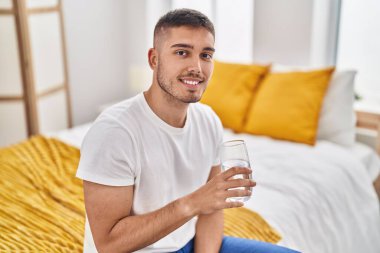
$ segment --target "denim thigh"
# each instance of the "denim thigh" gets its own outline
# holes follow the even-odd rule
[[[233,237],[225,236],[224,235],[220,251],[220,253],[294,253],[299,252],[284,247],[269,243],[253,240]],[[175,252],[178,253],[194,253],[194,239],[192,239],[181,249]]]

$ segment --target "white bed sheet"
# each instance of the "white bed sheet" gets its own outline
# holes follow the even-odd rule
[[[380,253],[380,224],[379,203],[372,185],[371,177],[361,161],[358,154],[353,155],[352,151],[326,141],[319,141],[315,147],[283,141],[275,141],[269,138],[242,134],[234,134],[230,131],[225,131],[225,139],[242,139],[246,140],[257,185],[254,190],[252,198],[247,202],[246,206],[258,212],[274,227],[282,234],[283,238],[280,244],[298,249],[304,252],[316,253],[357,252]]]
[[[225,130],[224,140],[241,139],[246,140],[257,186],[253,189],[253,197],[246,203],[247,207],[261,214],[283,237],[279,244],[293,248],[308,253],[351,253],[357,252],[380,253],[380,222],[379,203],[372,185],[373,178],[379,173],[380,163],[375,153],[365,146],[358,144],[358,148],[345,149],[335,144],[325,141],[319,141],[315,147],[283,141],[276,141],[269,138],[243,134],[235,134],[231,131]],[[54,134],[54,136],[72,145],[79,147],[90,125],[88,124]]]
[[[349,148],[351,152],[357,156],[361,161],[367,170],[372,181],[375,181],[380,173],[380,159],[376,152],[372,149],[366,145],[358,142],[356,142],[355,145]]]

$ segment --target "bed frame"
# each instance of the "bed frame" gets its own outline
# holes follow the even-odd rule
[[[380,114],[376,113],[360,111],[356,111],[357,121],[357,128],[360,129],[364,129],[368,131],[372,132],[373,135],[375,139],[375,147],[376,151],[380,156]],[[380,201],[380,174],[374,182],[374,186],[376,190],[378,196]]]

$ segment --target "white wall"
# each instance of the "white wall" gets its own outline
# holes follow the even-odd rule
[[[341,0],[314,0],[313,9],[313,19],[311,31],[311,46],[310,65],[317,67],[319,66],[334,65],[336,64],[336,50],[338,35],[339,19]]]
[[[313,0],[288,0],[284,1],[274,0],[255,0],[254,13],[254,53],[254,60],[258,62],[273,62],[292,65],[309,65],[310,61],[311,39],[311,32],[313,12]]]
[[[213,0],[172,0],[171,9],[186,8],[194,9],[199,11],[206,15],[213,23],[214,21],[214,6],[217,1]],[[222,1],[224,0],[220,0],[218,1]]]
[[[121,99],[126,97],[128,90],[126,83],[128,78],[127,67],[128,59],[126,55],[131,42],[127,36],[127,2],[123,0],[115,0],[111,1],[105,0],[79,1],[75,0],[67,0],[62,1],[64,18],[68,63],[69,81],[71,93],[71,102],[73,113],[73,121],[74,125],[79,124],[93,120],[98,114],[98,109],[100,105],[116,99]]]
[[[250,0],[239,0],[235,1],[225,0],[216,0],[215,13],[216,45],[216,50],[215,57],[220,60],[230,62],[253,63],[253,25],[254,1]]]
[[[356,90],[362,97],[370,103],[375,103],[378,108],[380,105],[380,77],[379,73],[380,69],[380,0],[365,0],[361,1],[345,0],[342,3],[341,21],[338,56],[338,66],[342,68],[353,68],[358,70],[356,81]]]

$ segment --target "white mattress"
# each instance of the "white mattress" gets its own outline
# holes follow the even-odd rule
[[[246,203],[246,207],[258,212],[276,229],[280,232],[283,238],[279,244],[287,246],[308,253],[352,253],[357,252],[380,253],[380,222],[379,203],[371,182],[379,173],[380,163],[376,154],[366,146],[359,144],[348,150],[327,141],[319,141],[315,147],[245,134],[235,134],[225,129],[225,140],[238,139],[244,139],[247,144],[257,186],[254,188],[252,198]],[[63,131],[54,135],[60,139],[72,145],[79,147],[90,123],[70,130]]]

